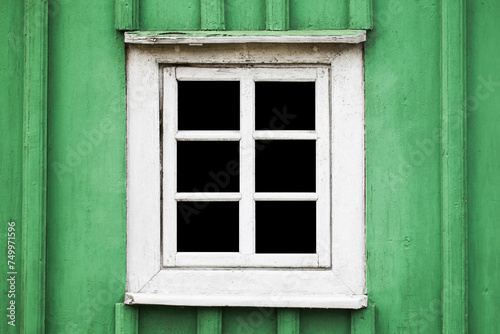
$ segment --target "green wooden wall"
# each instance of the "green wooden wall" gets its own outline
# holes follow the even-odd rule
[[[81,2],[66,0],[51,0],[49,4],[48,159],[46,333],[113,333],[115,329],[115,304],[122,302],[125,286],[126,207],[125,186],[125,50],[122,33],[115,31],[115,0]],[[440,0],[373,0],[373,28],[366,43],[366,112],[368,293],[370,303],[375,305],[376,329],[378,333],[442,333],[442,310],[441,145],[441,69]],[[500,264],[496,255],[500,250],[500,149],[500,114],[497,109],[500,104],[500,37],[494,33],[499,27],[500,2],[467,0],[468,176],[468,225],[469,333],[500,333],[498,296],[500,292]],[[0,42],[0,249],[6,254],[7,221],[13,220],[21,224],[23,137],[23,1],[5,0],[0,4],[2,34]],[[353,11],[361,1],[333,0],[289,0],[289,29],[319,29],[368,28],[357,21]],[[202,22],[200,0],[140,0],[140,30],[199,30]],[[203,311],[195,308],[139,306],[138,333],[195,333],[204,331]],[[296,329],[282,310],[249,308],[222,308],[221,332],[292,333]],[[370,333],[363,325],[364,313],[339,310],[305,310],[290,314],[300,317],[298,324],[300,334],[343,333]],[[230,30],[266,30],[266,0],[224,0],[224,26]],[[0,288],[0,303],[4,311],[7,306],[6,255],[0,264],[3,279]],[[20,333],[19,326],[12,328],[2,315],[0,333]],[[117,317],[130,321],[130,309],[119,310]]]

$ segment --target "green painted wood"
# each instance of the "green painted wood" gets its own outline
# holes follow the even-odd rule
[[[299,30],[341,29],[347,29],[349,26],[349,0],[316,0],[312,1],[300,0],[290,0],[290,29]]]
[[[351,334],[376,334],[375,327],[376,329],[375,320],[375,306],[371,305],[364,309],[356,310],[351,312]]]
[[[138,334],[138,329],[139,309],[136,307],[128,306],[118,302],[115,306],[115,334]]]
[[[141,306],[140,310],[139,327],[139,333],[144,334],[162,334],[166,333],[185,334],[197,334],[197,307],[187,307],[183,308],[179,307],[157,306]]]
[[[197,334],[222,334],[222,312],[221,308],[213,307],[212,308],[200,307],[197,311]]]
[[[369,302],[377,306],[376,333],[441,333],[441,285],[442,281],[441,250],[441,168],[440,129],[441,125],[440,68],[440,8],[431,0],[405,2],[386,0],[376,0],[374,4],[374,30],[369,32],[365,48],[366,137],[366,165],[367,273],[367,287]]]
[[[0,228],[0,248],[4,259],[0,263],[0,270],[2,274],[2,284],[0,284],[0,303],[3,309],[3,316],[0,322],[0,333],[17,333],[20,325],[22,307],[20,295],[21,263],[22,194],[23,162],[23,78],[24,56],[24,39],[23,22],[24,6],[23,2],[12,0],[0,2],[0,12],[2,16],[0,23],[1,34],[0,39],[0,98]],[[14,268],[9,268],[8,257],[8,222],[16,223],[10,244],[15,246]],[[9,282],[11,275],[16,277],[15,292],[13,296]],[[15,319],[10,313],[11,301],[15,301]],[[12,275],[8,272],[17,272]]]
[[[264,30],[266,27],[266,0],[255,0],[251,1],[243,0],[225,0],[225,24],[226,30]]]
[[[115,0],[115,28],[118,30],[136,30],[140,28],[139,21],[139,0]]]
[[[468,309],[467,294],[467,231],[466,208],[466,61],[466,29],[465,0],[444,0],[441,4],[442,17],[441,26],[441,43],[442,83],[441,87],[442,105],[441,145],[442,155],[442,218],[443,238],[442,242],[443,272],[442,294],[443,320],[442,333],[467,333],[468,329],[467,320]]]
[[[300,333],[303,334],[351,334],[350,325],[351,311],[345,310],[319,309],[300,309]]]
[[[25,36],[23,114],[24,149],[23,160],[22,239],[21,255],[22,259],[22,272],[21,289],[22,309],[21,331],[28,333],[45,333],[46,253],[46,211],[47,167],[47,91],[48,59],[48,1],[28,0],[25,3],[24,30]]]
[[[474,334],[500,333],[500,323],[498,319],[498,297],[500,293],[500,262],[497,257],[500,252],[500,227],[498,223],[500,215],[500,191],[499,167],[500,163],[500,138],[499,134],[500,115],[499,111],[500,101],[500,35],[492,32],[500,28],[498,17],[500,10],[500,2],[492,0],[485,1],[467,1],[467,90],[468,94],[467,155],[468,165],[467,169],[468,195],[467,207],[468,221],[468,257],[469,333]]]
[[[46,321],[47,333],[113,333],[115,329],[115,304],[123,300],[126,278],[126,179],[125,140],[126,136],[125,71],[125,51],[122,32],[114,30],[115,12],[114,1],[89,0],[84,2],[78,1],[62,1],[53,9],[49,22],[49,118],[47,228],[47,295],[46,299],[47,315]]]
[[[281,31],[289,29],[289,0],[266,0],[266,29],[273,31]]]
[[[290,309],[284,308],[282,309],[278,309],[278,319],[277,317],[278,322],[277,333],[280,334],[300,334],[300,309]]]
[[[200,0],[201,25],[201,30],[225,30],[225,19],[224,0]]]
[[[373,27],[372,4],[372,0],[349,0],[349,29],[370,29]]]
[[[237,308],[223,308],[222,333],[238,333],[245,334],[249,333],[270,334],[277,334],[277,309],[273,308],[255,308],[239,307]]]
[[[140,0],[140,30],[201,30],[201,18],[200,14],[201,4],[201,0]]]

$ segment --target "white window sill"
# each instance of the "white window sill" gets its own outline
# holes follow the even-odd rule
[[[247,296],[239,295],[190,295],[158,294],[136,293],[125,293],[125,304],[132,305],[142,304],[151,305],[195,306],[241,306],[241,299],[245,300],[245,306],[252,307],[297,307],[297,304],[304,308],[326,308],[349,309],[358,309],[367,307],[367,295],[342,295],[329,296],[307,295],[277,295],[259,296],[251,295]]]

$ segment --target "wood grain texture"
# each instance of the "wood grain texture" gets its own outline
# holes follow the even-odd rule
[[[19,313],[22,309],[21,299],[17,293],[15,299],[17,312],[16,327],[9,325],[9,321],[7,308],[13,299],[9,298],[10,285],[6,279],[11,277],[6,274],[13,271],[9,266],[7,257],[8,243],[8,222],[15,222],[15,239],[9,241],[14,241],[16,248],[15,266],[17,291],[19,291],[21,275],[21,252],[22,202],[23,158],[23,78],[24,56],[24,38],[23,23],[24,3],[16,0],[0,1],[0,12],[2,16],[0,27],[3,33],[0,37],[0,94],[0,212],[0,248],[4,257],[0,264],[0,270],[3,274],[3,281],[0,285],[0,304],[5,307],[3,319],[0,323],[0,333],[12,334],[17,332],[20,324]]]
[[[499,111],[500,101],[500,34],[489,34],[490,31],[497,31],[500,27],[498,16],[500,12],[500,2],[492,0],[487,1],[467,1],[467,90],[468,94],[467,155],[468,166],[467,171],[468,195],[467,206],[468,222],[468,298],[469,304],[468,317],[469,333],[476,334],[500,333],[500,321],[498,321],[498,297],[500,293],[500,262],[497,257],[500,252],[500,227],[498,223],[500,215],[500,179],[499,175],[500,157],[500,135],[500,115]]]
[[[300,334],[300,309],[278,309],[278,327],[277,334]]]
[[[225,30],[225,19],[224,0],[200,0],[201,30]]]
[[[317,0],[313,1],[305,0],[289,0],[290,6],[289,12],[290,18],[290,29],[304,30],[339,29],[347,29],[349,25],[349,0]]]
[[[351,311],[351,334],[376,334],[375,327],[375,306],[371,305],[366,308],[361,310]]]
[[[201,0],[140,0],[140,30],[201,30],[201,19],[200,14],[201,4]]]
[[[139,0],[115,0],[115,28],[118,30],[136,30],[140,28],[139,21]]]
[[[222,312],[221,308],[198,308],[197,315],[197,334],[222,334]]]
[[[123,44],[123,33],[114,30],[114,1],[91,0],[86,2],[70,1],[61,1],[59,7],[52,7],[49,23],[49,111],[48,124],[49,130],[47,224],[47,260],[46,333],[114,333],[115,304],[123,299],[126,277],[126,189],[125,132],[126,128],[125,83],[125,50]],[[90,25],[99,38],[95,39],[85,27]]]
[[[430,6],[434,1],[412,2],[398,2],[387,0],[374,1],[375,29],[369,33],[365,48],[365,58],[367,195],[367,285],[370,302],[376,304],[377,312],[376,333],[441,333],[441,211],[440,186],[441,172],[440,129],[441,125],[440,108],[440,6]]]
[[[373,25],[372,0],[349,0],[349,29],[372,29]]]
[[[266,0],[254,0],[250,1],[246,0],[225,0],[225,20],[226,30],[230,31],[233,30],[245,31],[250,30],[266,30]]]
[[[23,198],[22,221],[22,247],[21,251],[22,263],[21,297],[22,301],[21,330],[26,333],[45,333],[46,254],[46,222],[47,156],[47,118],[48,54],[48,1],[28,0],[25,4],[24,30],[25,36],[23,119],[24,144],[23,165]]]
[[[281,31],[289,29],[289,0],[266,0],[266,29],[273,31]]]
[[[122,303],[116,303],[115,306],[115,334],[138,334],[139,309],[136,307],[127,306]]]
[[[443,290],[442,295],[443,333],[468,333],[467,257],[466,181],[467,179],[466,162],[466,13],[465,0],[444,0],[441,5],[442,16],[441,21],[441,133],[442,173],[441,177],[442,197],[442,261],[443,271],[442,284]]]

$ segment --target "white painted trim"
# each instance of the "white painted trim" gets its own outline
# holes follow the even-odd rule
[[[364,298],[361,307],[366,306],[364,193],[364,111],[363,54],[361,45],[311,44],[282,45],[236,44],[232,45],[208,45],[198,48],[182,45],[167,45],[161,46],[131,45],[127,51],[127,174],[127,291],[137,298],[168,305],[225,305],[225,296],[229,296],[231,306],[322,307],[349,307],[354,304],[339,302],[345,298]],[[257,65],[272,70],[280,66],[323,69],[328,65],[331,99],[329,131],[332,130],[331,179],[333,183],[331,219],[332,229],[327,234],[331,239],[332,258],[328,264],[319,259],[315,269],[281,267],[252,269],[198,268],[174,268],[176,254],[165,247],[174,244],[165,240],[165,225],[162,233],[160,223],[160,164],[159,135],[160,67],[188,63],[199,65],[232,66]],[[172,157],[163,153],[163,165],[172,161]],[[163,234],[163,263],[160,256],[160,238]],[[317,124],[317,140],[324,138]],[[173,89],[164,89],[163,95],[173,94]],[[174,196],[169,205],[177,205]],[[163,213],[173,212],[164,206]],[[164,114],[163,118],[164,136],[166,131]],[[164,255],[172,255],[172,262]]]
[[[204,44],[219,44],[272,43],[300,44],[313,43],[352,43],[354,44],[366,41],[366,32],[361,32],[355,35],[311,36],[225,36],[203,37],[189,37],[155,36],[139,36],[125,32],[125,43],[134,44],[191,44],[196,46],[200,46]]]
[[[265,268],[269,267],[274,268],[320,268],[318,264],[319,260],[318,255],[314,254],[251,254],[229,253],[204,253],[186,252],[176,254],[176,267],[219,268]]]
[[[365,213],[365,164],[364,81],[363,50],[361,46],[346,48],[341,57],[334,58],[332,62],[332,74],[333,78],[331,87],[333,114],[331,126],[332,130],[332,165],[331,174],[333,187],[332,192],[332,268],[344,282],[348,282],[350,289],[356,294],[366,294],[366,284]]]
[[[316,131],[307,131],[281,130],[283,131],[275,130],[259,130],[254,132],[253,138],[257,140],[316,140],[318,137]]]
[[[163,221],[159,223],[162,224],[162,234],[163,266],[175,266],[175,256],[177,249],[177,202],[175,198],[175,194],[177,187],[177,143],[174,135],[178,132],[177,104],[177,93],[176,67],[164,67],[163,72],[163,148],[162,157],[163,155],[163,215],[162,213]]]
[[[175,136],[176,141],[238,141],[242,138],[239,131],[178,131]]]
[[[253,199],[253,195],[255,191],[255,142],[251,136],[255,127],[255,84],[247,71],[247,74],[240,82],[240,124],[242,139],[240,142],[240,190],[242,193],[242,198],[239,209],[239,249],[242,255],[255,254],[255,203]]]
[[[317,133],[316,148],[316,193],[319,194],[316,204],[316,250],[319,257],[320,264],[325,266],[331,264],[331,223],[327,224],[320,223],[325,221],[330,222],[331,203],[330,196],[332,189],[336,185],[332,185],[330,179],[330,148],[331,144],[330,133],[330,93],[329,95],[330,81],[329,72],[327,68],[322,67],[317,69],[316,92],[315,102],[316,108],[315,128]],[[338,208],[333,209],[338,210]]]
[[[319,197],[317,193],[285,193],[275,192],[273,193],[269,192],[265,193],[261,192],[259,193],[255,193],[253,197],[257,201],[317,201]]]
[[[199,201],[239,201],[242,197],[241,193],[234,193],[224,192],[210,193],[176,193],[174,197],[176,201],[186,202]]]
[[[200,295],[162,294],[130,293],[125,293],[125,304],[130,305],[163,305],[186,306],[206,306],[210,307],[221,306],[240,306],[243,299],[245,302],[245,306],[254,307],[277,307],[284,308],[300,306],[306,308],[315,308],[356,309],[367,307],[367,295],[339,295],[329,296],[307,295],[267,296],[260,296],[240,294],[236,295]]]

